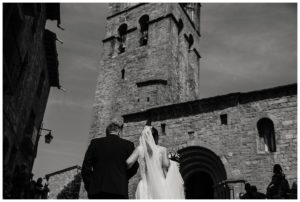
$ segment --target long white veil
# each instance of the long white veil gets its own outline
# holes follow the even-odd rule
[[[145,127],[140,137],[140,145],[141,145],[144,152],[144,156],[146,165],[146,175],[148,191],[153,199],[166,199],[170,198],[169,195],[168,187],[166,185],[166,181],[163,172],[159,156],[159,152],[152,135],[151,128],[150,126],[145,126]]]
[[[146,181],[149,197],[152,199],[185,199],[184,186],[184,182],[179,171],[178,165],[175,161],[170,161],[170,166],[166,175],[164,175],[159,150],[156,144],[152,135],[151,127],[146,125],[140,137],[140,145],[142,148],[144,154],[145,164],[145,171]]]

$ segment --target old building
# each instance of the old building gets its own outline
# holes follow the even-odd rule
[[[48,197],[48,199],[78,199],[81,183],[81,175],[80,173],[81,169],[78,165],[67,168],[45,175],[45,178],[49,180],[48,181],[47,183],[50,191]]]
[[[110,14],[107,18],[106,38],[103,40],[104,52],[99,75],[94,106],[94,121],[91,132],[91,138],[97,134],[103,134],[105,127],[110,120],[132,111],[147,109],[147,108],[166,104],[178,103],[198,98],[199,74],[199,64],[200,60],[199,49],[199,41],[200,37],[199,28],[199,17],[190,18],[187,13],[183,4],[111,4]],[[193,4],[194,7],[193,16],[200,12],[200,4]]]
[[[237,198],[243,186],[240,184],[246,181],[257,186],[260,191],[265,192],[267,185],[271,180],[272,168],[275,163],[280,163],[290,184],[297,180],[297,85],[289,85],[275,88],[246,93],[237,93],[176,104],[157,107],[134,113],[124,115],[124,134],[129,139],[137,143],[140,132],[148,119],[152,120],[152,125],[160,131],[160,144],[165,145],[171,152],[179,153],[180,157],[181,172],[185,181],[187,197],[192,198],[203,197],[202,192],[210,193],[209,198],[221,198],[226,197]],[[224,184],[234,189],[235,196],[230,196],[224,188]],[[134,181],[130,191],[134,191]]]
[[[58,69],[58,60],[56,48],[56,34],[50,31],[45,29],[46,20],[56,20],[60,25],[60,5],[55,3],[46,4],[38,3],[4,3],[3,6],[3,180],[4,198],[20,198],[24,197],[24,187],[29,178],[36,155],[40,132],[49,93],[51,87],[60,87]]]
[[[150,4],[138,3],[119,4],[111,3],[109,15],[107,18],[106,35],[103,41],[104,50],[97,83],[92,123],[90,133],[90,139],[99,136],[104,136],[105,129],[109,122],[118,120],[124,122],[123,137],[138,144],[138,138],[147,121],[151,121],[153,126],[160,130],[160,144],[167,147],[169,151],[180,156],[180,169],[185,182],[186,198],[238,198],[239,193],[243,190],[245,181],[257,186],[264,193],[272,175],[272,166],[276,163],[281,164],[290,184],[297,179],[297,84],[245,93],[237,93],[199,100],[199,80],[200,56],[199,52],[200,28],[200,11],[201,5],[197,3],[179,4],[154,3]],[[133,198],[139,177],[137,176],[130,181],[130,197]]]

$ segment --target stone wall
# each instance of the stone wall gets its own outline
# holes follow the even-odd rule
[[[51,199],[57,199],[58,195],[61,194],[63,190],[68,188],[66,187],[75,179],[74,177],[79,174],[80,174],[80,170],[75,165],[74,169],[72,166],[72,169],[67,169],[65,172],[64,170],[56,172],[58,174],[48,174],[50,175],[48,183],[49,183],[49,186],[48,186],[50,190],[48,198]],[[78,188],[78,192],[79,194],[79,190]],[[76,194],[75,192],[74,194]]]
[[[238,93],[190,102],[150,109],[144,112],[133,114],[124,115],[124,138],[128,139],[138,144],[138,137],[145,124],[148,119],[152,120],[152,125],[157,128],[160,133],[160,144],[168,148],[169,151],[174,151],[191,146],[198,146],[206,148],[212,151],[218,155],[222,161],[226,169],[227,179],[243,179],[256,186],[261,192],[265,192],[267,186],[271,179],[273,165],[277,163],[281,165],[290,185],[297,179],[297,89],[296,85],[290,85],[266,90],[242,94]],[[268,152],[259,148],[259,137],[257,127],[257,123],[260,119],[265,117],[271,119],[274,124],[277,148],[276,152]],[[135,177],[132,181],[130,187],[130,195],[132,198],[139,177]],[[227,114],[228,118],[227,125],[221,124],[220,117],[221,114]],[[166,130],[165,134],[162,133],[161,124],[166,124]]]

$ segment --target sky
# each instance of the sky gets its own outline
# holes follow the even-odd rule
[[[270,3],[203,3],[201,9],[201,28],[200,53],[202,57],[200,61],[200,97],[204,98],[236,92],[244,92],[279,86],[297,82],[297,3],[288,4]],[[60,82],[66,92],[53,87],[51,90],[44,118],[44,128],[51,129],[54,138],[50,144],[45,144],[43,139],[40,139],[37,156],[33,170],[34,178],[76,165],[81,166],[88,142],[88,135],[91,122],[91,115],[99,63],[101,59],[102,47],[102,40],[105,34],[105,28],[108,5],[103,3],[84,4],[74,3],[62,3],[61,8],[61,25],[65,30],[61,30],[56,27],[56,22],[47,22],[47,28],[56,33],[58,38],[63,41],[63,44],[57,43],[59,63]]]

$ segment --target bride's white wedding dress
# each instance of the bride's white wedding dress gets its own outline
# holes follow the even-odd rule
[[[136,195],[136,199],[185,199],[184,191],[183,180],[179,172],[178,166],[176,162],[170,160],[170,165],[168,170],[166,174],[164,172],[162,166],[162,159],[165,151],[166,151],[164,147],[159,146],[155,144],[151,131],[150,127],[145,127],[140,138],[140,144],[138,148],[139,155],[138,160],[140,167],[140,171],[141,179],[137,186]]]

